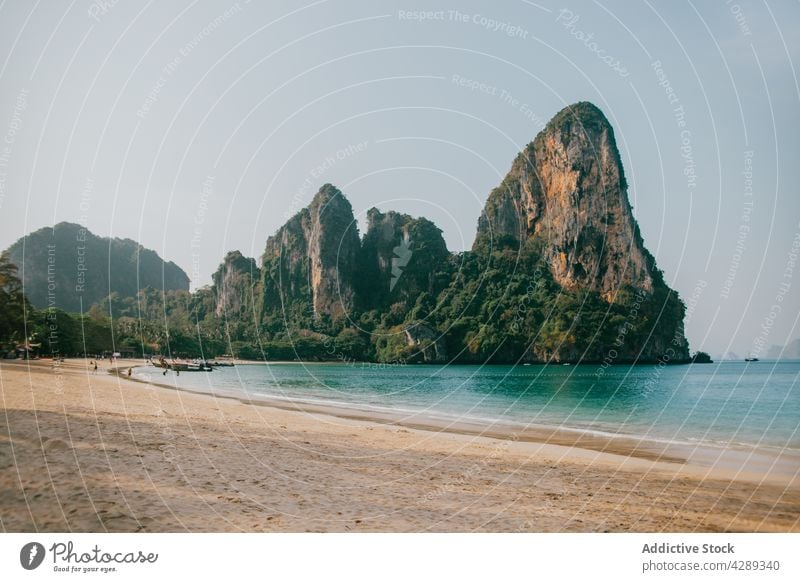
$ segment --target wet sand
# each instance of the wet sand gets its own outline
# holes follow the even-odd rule
[[[0,362],[0,525],[1,531],[743,531],[800,531],[800,462],[793,456],[647,442],[538,427],[514,431],[504,427],[444,424],[428,419],[397,425],[397,419],[351,410],[268,401],[255,403],[151,385],[111,375],[107,361],[92,375],[86,362],[72,359],[58,366],[44,360],[32,362]]]

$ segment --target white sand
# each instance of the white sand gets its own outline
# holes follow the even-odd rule
[[[624,443],[570,442],[541,434],[543,445],[533,433],[518,441],[474,436],[468,426],[451,433],[394,426],[360,417],[344,418],[316,411],[299,412],[154,387],[109,375],[107,362],[92,376],[83,361],[70,361],[57,367],[46,361],[0,362],[0,531],[800,531],[800,488],[791,457],[778,472],[768,458],[749,463],[746,474],[734,462],[710,470],[707,457],[679,463],[682,451],[642,449],[634,457]],[[658,454],[666,454],[672,462],[654,461]]]

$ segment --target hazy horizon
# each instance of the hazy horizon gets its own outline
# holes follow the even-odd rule
[[[800,298],[795,264],[800,247],[800,202],[795,185],[800,179],[800,86],[794,66],[800,44],[800,4],[741,1],[709,4],[658,2],[487,3],[389,2],[276,2],[263,6],[243,1],[218,3],[196,1],[163,5],[84,1],[65,6],[7,2],[0,6],[0,243],[2,250],[27,233],[63,221],[82,223],[97,235],[133,239],[183,268],[196,288],[206,284],[228,250],[259,258],[269,235],[309,202],[323,183],[335,184],[351,202],[363,234],[365,211],[374,206],[429,218],[441,228],[451,252],[470,248],[483,204],[519,152],[560,109],[578,101],[591,101],[603,110],[613,126],[629,186],[628,194],[645,242],[668,282],[690,306],[685,329],[693,350],[744,355],[798,338]]]

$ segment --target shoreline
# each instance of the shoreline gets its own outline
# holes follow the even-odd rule
[[[246,405],[265,407],[303,414],[311,414],[398,427],[436,434],[444,433],[497,440],[547,445],[586,451],[616,458],[607,460],[639,459],[661,464],[669,464],[678,472],[703,476],[800,486],[800,449],[782,449],[778,454],[775,447],[752,445],[739,447],[705,442],[679,442],[622,433],[615,434],[574,427],[554,426],[535,424],[519,427],[506,423],[439,419],[423,415],[416,421],[407,420],[409,411],[372,410],[336,403],[311,402],[287,397],[282,399],[265,395],[254,398],[230,392],[214,392],[167,384],[124,375],[119,372],[132,366],[121,366],[108,371],[112,374],[133,382],[215,399],[228,399]],[[746,469],[754,463],[763,470],[758,472]],[[268,364],[301,364],[301,362],[269,362]],[[152,366],[145,363],[134,367],[146,369]]]
[[[550,434],[528,433],[516,437],[470,427],[415,427],[358,415],[336,416],[331,409],[299,410],[206,393],[196,393],[110,374],[105,366],[94,375],[86,369],[88,360],[71,360],[54,367],[51,361],[0,363],[0,494],[0,528],[4,531],[711,531],[800,531],[800,483],[757,468],[746,473],[673,450],[674,458],[655,460],[652,450],[633,456],[600,440],[562,441]],[[114,367],[126,369],[142,362],[120,360]]]

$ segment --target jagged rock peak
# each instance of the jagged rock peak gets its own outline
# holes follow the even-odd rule
[[[475,248],[509,239],[520,242],[536,236],[543,241],[544,256],[556,281],[566,289],[585,288],[597,291],[610,301],[619,289],[627,285],[650,292],[653,288],[655,266],[653,258],[645,249],[628,200],[626,182],[612,127],[600,109],[588,102],[580,102],[565,108],[557,114],[515,160],[510,171],[499,187],[492,191],[479,221]]]
[[[572,123],[578,123],[587,131],[598,128],[607,129],[612,129],[611,125],[601,109],[592,103],[587,101],[583,101],[567,106],[558,112],[548,123],[542,133],[546,133],[554,128],[562,127],[567,124]]]
[[[238,250],[234,250],[227,253],[217,270],[212,276],[213,281],[216,286],[222,283],[220,276],[228,272],[235,272],[250,273],[257,276],[259,271],[254,258],[246,257]]]
[[[418,219],[413,218],[410,215],[391,210],[384,213],[373,207],[367,211],[367,227],[364,236],[364,241],[380,240],[385,243],[395,245],[399,244],[401,238],[408,239],[408,225]]]
[[[298,213],[268,239],[263,259],[263,279],[265,292],[263,309],[268,313],[277,309],[287,309],[288,302],[308,304],[315,317],[325,315],[335,319],[350,311],[354,300],[353,280],[355,279],[356,257],[360,247],[359,236],[351,204],[337,188],[330,184],[324,184],[309,205]]]
[[[352,206],[345,196],[340,190],[330,183],[326,183],[317,192],[309,205],[309,208],[320,208],[323,212],[330,206],[332,210],[341,208],[352,214]]]
[[[260,270],[257,265],[255,259],[243,256],[240,251],[236,250],[228,253],[212,277],[215,300],[215,312],[217,316],[224,315],[229,317],[233,315],[240,316],[246,314],[252,316],[252,308],[254,296],[258,294],[256,287],[260,279]]]
[[[366,308],[383,307],[401,300],[417,299],[421,293],[436,294],[441,284],[436,275],[450,256],[440,229],[428,219],[391,211],[384,213],[373,207],[367,213],[367,227],[362,243],[359,261],[360,271],[363,275],[358,287],[361,307]]]

